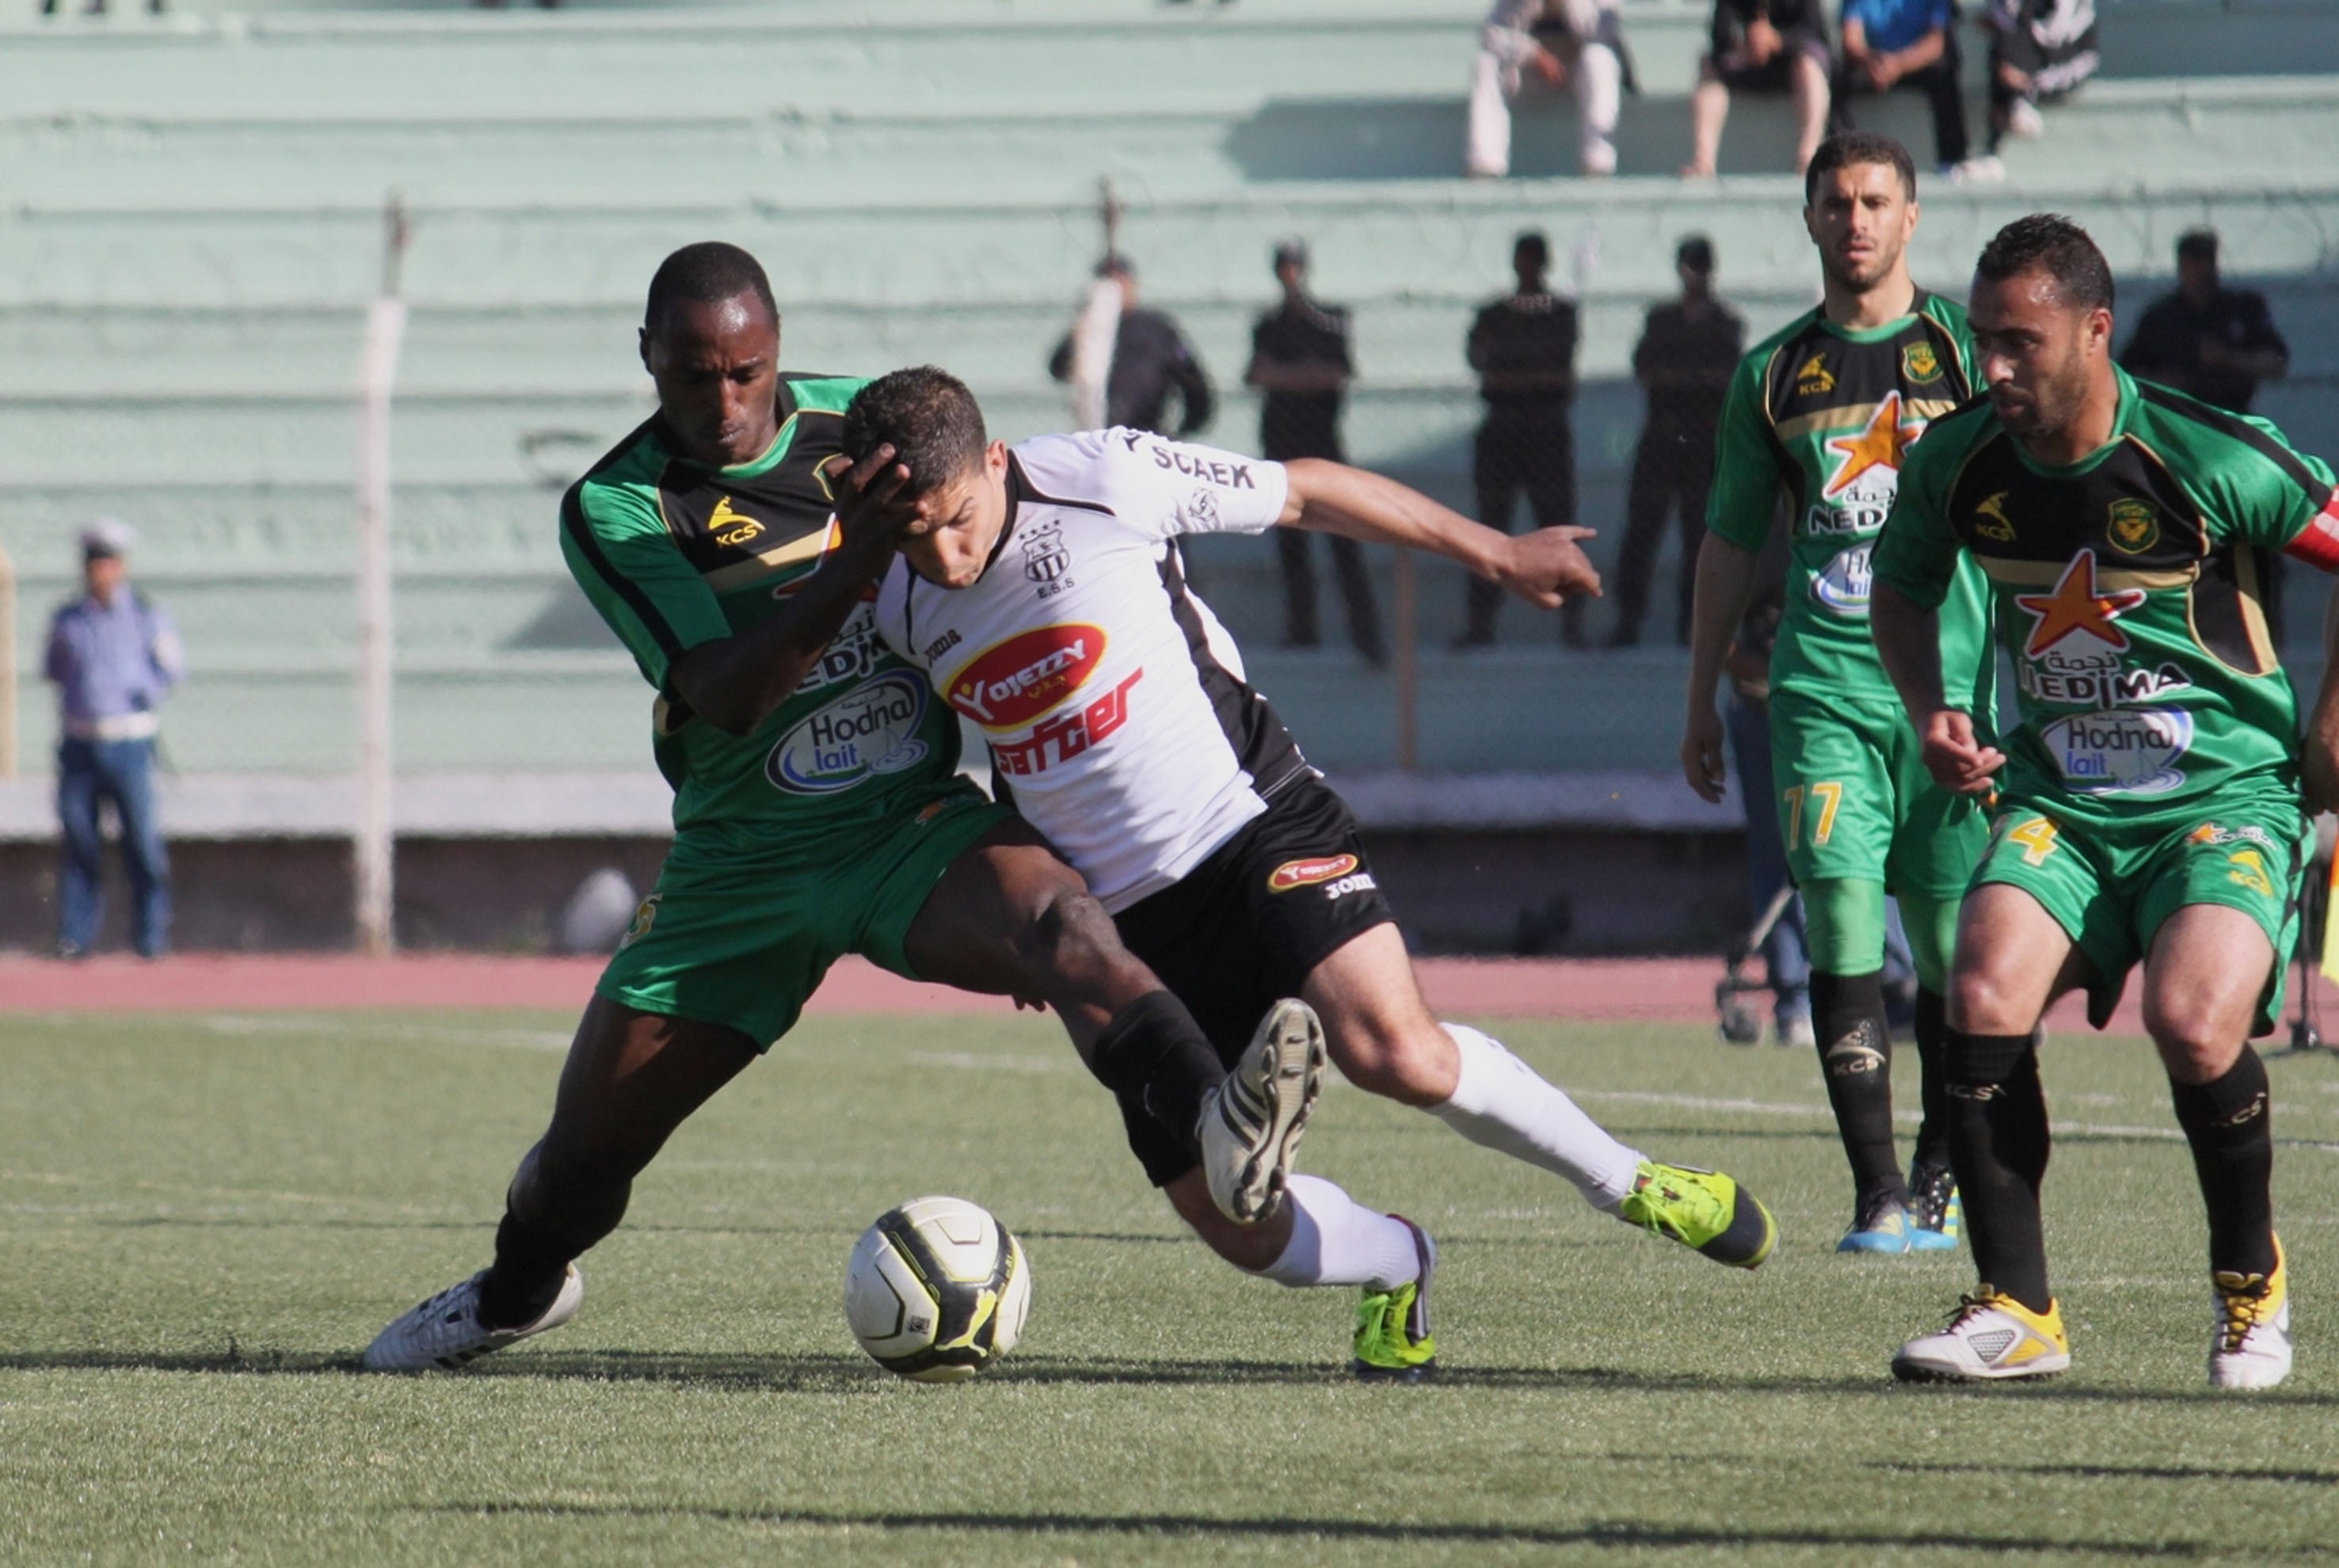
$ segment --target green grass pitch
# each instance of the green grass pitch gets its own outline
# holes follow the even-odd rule
[[[2068,1038],[2049,1047],[2046,1074],[2059,1122],[2048,1224],[2077,1366],[2051,1384],[1972,1391],[1897,1388],[1884,1369],[1900,1338],[1935,1325],[1969,1281],[1969,1259],[1854,1260],[1831,1254],[1850,1196],[1808,1052],[1722,1047],[1700,1029],[1512,1023],[1498,1031],[1622,1135],[1653,1153],[1734,1170],[1772,1203],[1784,1236],[1759,1275],[1732,1272],[1595,1214],[1557,1181],[1463,1143],[1434,1120],[1337,1086],[1327,1091],[1301,1163],[1429,1226],[1440,1239],[1441,1377],[1423,1387],[1357,1386],[1344,1376],[1351,1297],[1242,1279],[1182,1237],[1121,1149],[1115,1113],[1045,1021],[827,1020],[808,1023],[686,1129],[638,1187],[629,1223],[585,1262],[590,1290],[577,1323],[458,1376],[368,1377],[353,1359],[383,1321],[486,1260],[506,1175],[548,1110],[567,1020],[517,1015],[0,1020],[0,1559],[8,1562],[1285,1563],[1885,1561],[2322,1559],[2339,1543],[2339,1058],[2275,1060],[2279,1221],[2292,1254],[2298,1373],[2272,1395],[2214,1397],[2203,1371],[2209,1317],[2199,1203],[2158,1071],[2140,1041]],[[993,1376],[954,1388],[900,1384],[859,1356],[841,1318],[841,1269],[853,1238],[883,1207],[935,1189],[988,1204],[1026,1239],[1036,1290],[1025,1345]]]

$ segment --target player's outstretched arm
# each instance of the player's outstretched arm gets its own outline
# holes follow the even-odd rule
[[[891,560],[896,541],[916,516],[913,503],[903,498],[909,470],[893,461],[894,448],[883,444],[857,467],[833,474],[838,486],[840,545],[775,614],[747,630],[695,646],[673,661],[669,679],[675,690],[699,716],[733,736],[749,735],[785,701]]]
[[[1555,608],[1566,599],[1601,594],[1600,575],[1575,541],[1594,536],[1594,530],[1567,527],[1546,528],[1515,537],[1484,526],[1397,482],[1362,469],[1323,459],[1298,459],[1286,465],[1288,489],[1279,526],[1308,528],[1365,541],[1422,549],[1449,558],[1545,609]]]
[[[1687,690],[1686,719],[1680,754],[1686,781],[1700,796],[1715,804],[1722,800],[1727,775],[1724,756],[1724,728],[1715,699],[1725,659],[1752,596],[1759,556],[1711,531],[1704,535],[1696,561],[1693,594],[1691,674]]]
[[[1880,579],[1873,584],[1870,608],[1871,634],[1880,656],[1920,737],[1923,762],[1938,784],[1958,794],[1984,794],[1992,787],[1991,775],[2006,763],[2003,753],[1978,743],[1970,715],[1947,705],[1940,671],[1939,616],[1936,609],[1923,606]]]

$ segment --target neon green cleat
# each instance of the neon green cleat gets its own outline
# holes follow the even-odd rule
[[[1413,1231],[1419,1265],[1417,1278],[1387,1291],[1367,1290],[1359,1305],[1354,1345],[1354,1372],[1360,1380],[1416,1382],[1433,1371],[1436,1347],[1430,1327],[1428,1302],[1436,1262],[1436,1245],[1424,1230],[1401,1216],[1391,1215]]]
[[[1619,1218],[1688,1246],[1719,1263],[1752,1270],[1768,1257],[1776,1241],[1775,1221],[1761,1202],[1726,1174],[1643,1159],[1640,1162],[1634,1186],[1616,1211]]]

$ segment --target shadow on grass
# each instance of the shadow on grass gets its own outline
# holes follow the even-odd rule
[[[2099,1387],[2058,1381],[1975,1388],[1905,1386],[1885,1378],[1650,1372],[1594,1367],[1476,1366],[1445,1365],[1415,1390],[1392,1396],[1435,1396],[1438,1390],[1796,1396],[1880,1396],[1909,1401],[1980,1400],[2110,1405],[2201,1405],[2232,1409],[2231,1397],[2209,1389]],[[756,1389],[775,1393],[863,1393],[893,1385],[874,1365],[854,1355],[524,1350],[476,1362],[459,1376],[466,1380],[575,1381]],[[984,1380],[986,1384],[1148,1386],[1354,1386],[1344,1364],[1232,1359],[1191,1361],[1031,1356],[1013,1358]],[[247,1376],[363,1374],[357,1355],[243,1347],[232,1340],[224,1350],[210,1353],[72,1351],[0,1353],[0,1371],[146,1371]],[[2339,1393],[2277,1389],[2252,1396],[2250,1406],[2339,1407]]]
[[[2038,1477],[2115,1480],[2245,1482],[2270,1482],[2296,1484],[2325,1485],[2339,1482],[2339,1470],[2283,1470],[2180,1465],[2059,1464],[1999,1464],[1885,1461],[1870,1463],[1868,1468],[1899,1474],[1920,1474],[2001,1475],[2014,1478]]]
[[[2010,1533],[1908,1533],[1810,1527],[1724,1529],[1615,1523],[1544,1526],[1474,1523],[1401,1523],[1304,1517],[1217,1518],[1193,1514],[1094,1515],[836,1511],[688,1504],[546,1502],[441,1504],[417,1512],[529,1519],[686,1519],[768,1527],[926,1531],[998,1535],[1159,1537],[1227,1542],[1293,1538],[1418,1544],[1482,1544],[1698,1551],[1762,1547],[1886,1550],[1924,1547],[1989,1553],[2091,1553],[2115,1557],[2181,1561],[2231,1557],[2231,1543],[2063,1538]],[[2324,1546],[2253,1548],[2248,1554],[2257,1560],[2324,1557]]]

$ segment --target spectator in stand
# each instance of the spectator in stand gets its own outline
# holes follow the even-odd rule
[[[1182,438],[1205,429],[1215,412],[1213,392],[1207,374],[1176,321],[1164,312],[1139,308],[1136,271],[1127,258],[1112,253],[1097,267],[1098,278],[1117,282],[1121,291],[1121,307],[1106,378],[1105,422]],[[1050,361],[1050,374],[1058,381],[1070,381],[1073,375],[1074,336],[1069,331],[1055,348]],[[1173,396],[1179,404],[1179,417],[1173,428],[1167,415]]]
[[[1959,82],[1960,57],[1955,35],[1957,15],[1954,0],[1842,0],[1840,26],[1841,51],[1832,82],[1832,128],[1839,131],[1856,128],[1850,99],[1858,94],[1886,93],[1901,86],[1923,92],[1930,106],[1937,165],[1942,175],[1966,180],[1989,173],[1988,164],[1966,168],[1969,146],[1965,104]]]
[[[113,519],[98,519],[80,533],[86,593],[55,611],[47,644],[44,673],[59,689],[61,715],[57,773],[61,843],[57,957],[76,960],[92,951],[104,912],[101,803],[111,799],[119,820],[123,856],[134,902],[133,933],[137,952],[151,959],[166,952],[171,912],[168,865],[154,803],[153,764],[162,697],[184,674],[181,644],[170,617],[128,585],[125,557],[134,542],[133,530]]]
[[[2099,66],[2094,0],[1990,0],[1979,25],[1989,35],[1990,152],[1995,156],[2005,137],[2034,138],[2045,129],[2039,104],[2061,100],[2092,76]]]
[[[2287,344],[2273,324],[2262,293],[2223,288],[2218,270],[2219,241],[2216,232],[2204,228],[2186,232],[2176,242],[2177,289],[2147,308],[2119,360],[2129,373],[2167,385],[2214,406],[2236,413],[2248,414],[2260,382],[2284,380],[2289,368]]]
[[[1707,55],[1703,57],[1693,99],[1693,157],[1681,172],[1684,177],[1710,177],[1715,173],[1720,143],[1732,90],[1791,93],[1797,119],[1796,172],[1801,173],[1811,159],[1824,133],[1829,109],[1830,50],[1821,0],[1715,0]]]
[[[1681,554],[1676,589],[1676,641],[1687,645],[1695,561],[1712,478],[1716,433],[1724,393],[1743,349],[1744,323],[1712,295],[1714,249],[1703,235],[1683,239],[1676,252],[1681,297],[1651,308],[1633,360],[1635,376],[1646,392],[1646,413],[1631,474],[1618,572],[1618,619],[1610,646],[1637,645],[1651,595],[1653,571],[1669,511],[1675,511]]]
[[[2222,285],[2218,269],[2219,240],[2215,231],[2200,227],[2180,235],[2176,251],[2179,288],[2149,305],[2139,320],[2119,361],[2131,374],[2166,385],[2211,405],[2238,414],[2249,414],[2260,383],[2285,380],[2290,364],[2286,342],[2272,322],[2265,299],[2257,291],[2228,290]],[[2278,551],[2265,554],[2262,602],[2274,644],[2278,647],[2283,640],[2283,561]]]
[[[1547,291],[1545,281],[1550,260],[1547,240],[1537,231],[1518,235],[1513,259],[1517,289],[1479,311],[1466,343],[1468,365],[1477,373],[1487,414],[1475,439],[1474,471],[1480,522],[1504,532],[1512,531],[1519,492],[1525,489],[1538,527],[1572,525],[1575,518],[1575,476],[1570,420],[1579,319],[1574,302]],[[1475,577],[1468,585],[1465,629],[1456,645],[1457,650],[1491,646],[1504,589]],[[1562,639],[1570,646],[1584,646],[1584,599],[1572,597],[1561,609]]]
[[[1346,462],[1338,429],[1343,396],[1354,371],[1350,353],[1350,319],[1346,308],[1318,303],[1306,292],[1308,255],[1304,242],[1293,239],[1277,245],[1272,256],[1273,273],[1284,291],[1280,306],[1260,316],[1252,330],[1253,351],[1243,380],[1262,392],[1260,438],[1264,456],[1276,462],[1311,458]],[[1275,529],[1285,592],[1287,647],[1311,648],[1320,644],[1310,529]],[[1386,662],[1372,586],[1357,540],[1325,534],[1345,600],[1350,637],[1359,655],[1375,666]]]
[[[1497,0],[1483,25],[1471,80],[1466,167],[1471,178],[1501,178],[1509,173],[1513,104],[1530,84],[1574,90],[1580,120],[1579,168],[1588,178],[1614,174],[1618,162],[1614,138],[1623,92],[1631,81],[1630,62],[1623,46],[1616,0]]]

